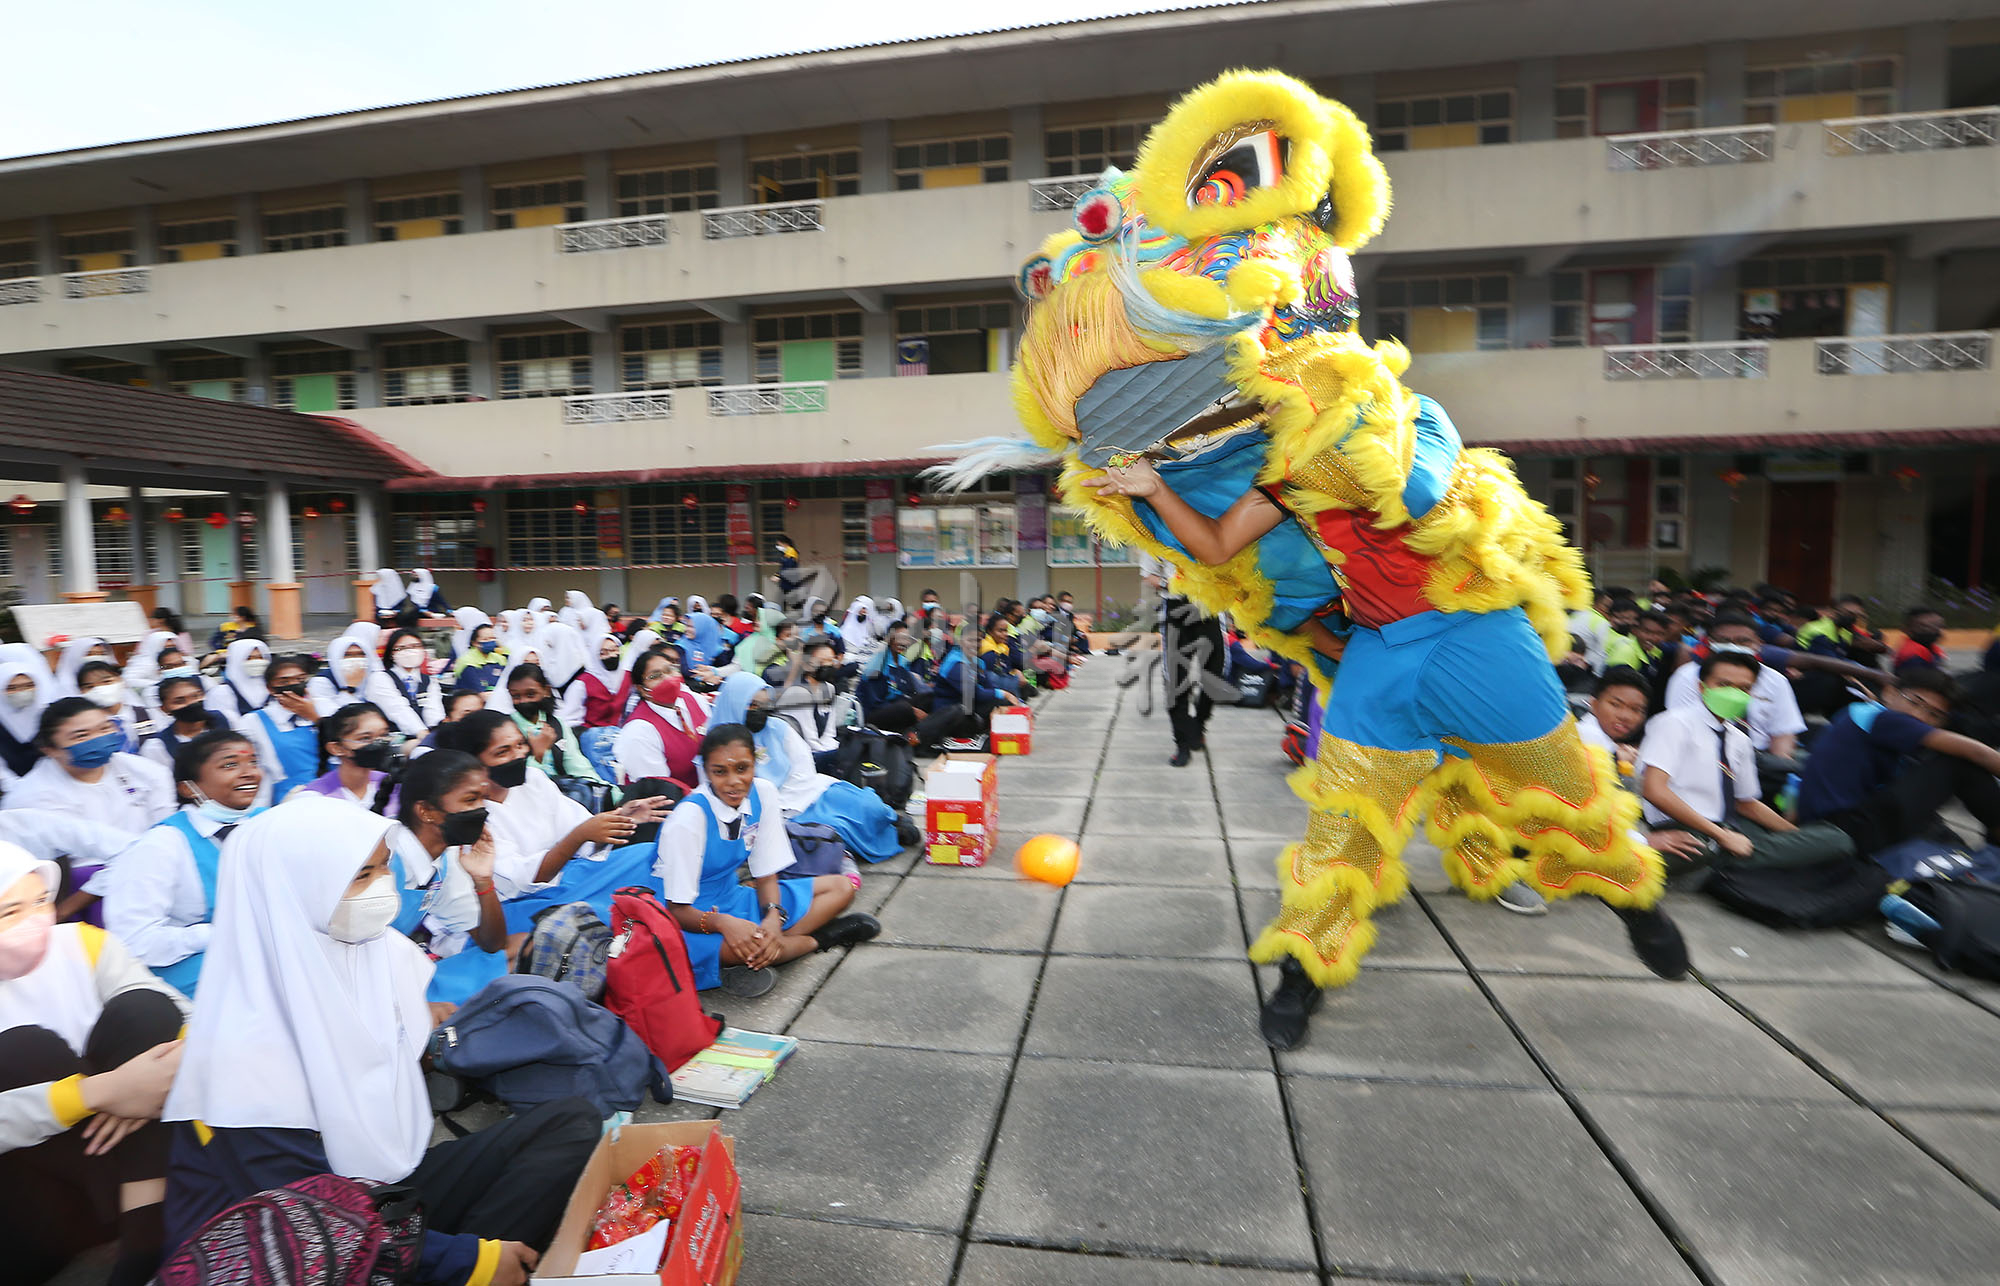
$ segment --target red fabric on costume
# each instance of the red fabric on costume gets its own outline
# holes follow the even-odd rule
[[[1372,629],[1434,609],[1423,590],[1435,560],[1413,553],[1406,544],[1407,524],[1384,531],[1371,525],[1376,516],[1373,512],[1331,509],[1315,515],[1320,537],[1326,546],[1344,555],[1344,562],[1333,569],[1341,588],[1347,615],[1355,623]]]

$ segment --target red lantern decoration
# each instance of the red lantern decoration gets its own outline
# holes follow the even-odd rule
[[[572,505],[573,512],[579,515],[586,515],[589,511],[589,507],[586,503],[579,501]]]
[[[691,510],[699,507],[699,501],[698,497],[695,493],[689,492],[683,496],[682,504],[686,508]]]
[[[178,525],[186,518],[184,510],[178,506],[173,506],[166,509],[162,516],[168,523]]]
[[[1717,478],[1730,487],[1732,492],[1745,481],[1747,475],[1739,470],[1731,469],[1718,472]]]
[[[343,498],[336,497],[329,502],[329,510],[334,513],[343,513],[347,508],[347,503]]]
[[[1907,492],[1911,490],[1913,482],[1922,476],[1921,471],[1912,466],[1904,465],[1892,471],[1891,476],[1897,479],[1903,491]]]
[[[922,501],[922,496],[914,490],[907,493],[905,498],[908,505],[913,506],[921,505]]]
[[[1582,482],[1585,489],[1586,495],[1594,497],[1596,491],[1602,481],[1600,477],[1593,472],[1586,472],[1582,478]]]
[[[308,506],[302,510],[302,517],[309,520],[317,519],[321,516],[319,511],[316,507]]]
[[[237,519],[238,523],[245,527],[254,527],[257,522],[257,516],[255,510],[251,508],[240,509]]]
[[[219,529],[225,527],[228,523],[227,515],[220,511],[212,511],[207,515],[205,522],[209,527]]]
[[[121,524],[130,520],[130,513],[122,506],[114,505],[106,511],[105,517],[106,521],[116,524]]]
[[[23,494],[18,494],[8,503],[12,512],[18,515],[25,515],[31,513],[37,506],[37,502]]]
[[[487,508],[487,503],[484,499],[476,498],[470,502],[471,511],[475,514],[483,514]]]
[[[787,497],[785,501],[785,507],[790,511],[796,511],[800,506],[800,500],[796,497]]]

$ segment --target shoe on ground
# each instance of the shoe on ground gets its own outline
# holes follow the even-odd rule
[[[814,932],[812,936],[818,944],[818,950],[825,951],[858,944],[874,939],[881,931],[881,924],[874,916],[863,913],[856,913],[838,917]]]
[[[1547,915],[1549,908],[1546,899],[1536,890],[1527,884],[1518,882],[1505,887],[1495,900],[1502,909],[1525,916],[1536,916]]]
[[[754,970],[742,965],[726,965],[720,971],[722,989],[732,995],[743,998],[754,998],[768,993],[776,984],[775,971],[770,969]]]
[[[1690,963],[1685,942],[1678,928],[1667,915],[1656,907],[1645,909],[1613,907],[1624,922],[1635,954],[1654,974],[1669,981],[1686,977]]]
[[[1170,766],[1179,767],[1186,767],[1191,761],[1193,751],[1188,748],[1177,748],[1168,761]]]
[[[1279,965],[1280,979],[1278,987],[1260,1009],[1260,1034],[1271,1048],[1282,1051],[1294,1050],[1305,1042],[1308,1022],[1323,1000],[1323,991],[1315,985],[1295,958],[1287,956]]]
[[[898,816],[895,820],[895,831],[898,843],[904,848],[912,847],[921,841],[923,835],[908,816]]]

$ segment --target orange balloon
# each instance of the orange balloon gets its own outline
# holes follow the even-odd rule
[[[1016,852],[1017,868],[1025,877],[1058,886],[1066,886],[1075,876],[1080,858],[1079,846],[1068,838],[1053,834],[1042,834],[1025,841]]]

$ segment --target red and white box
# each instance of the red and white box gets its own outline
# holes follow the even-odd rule
[[[991,750],[998,755],[1027,755],[1031,753],[1033,727],[1033,709],[1023,704],[997,707],[991,712],[989,728]]]
[[[626,1124],[601,1139],[574,1187],[562,1221],[534,1277],[543,1286],[564,1282],[572,1286],[733,1286],[743,1260],[740,1181],[734,1161],[733,1139],[705,1121],[664,1124]],[[659,1266],[592,1273],[578,1270],[593,1219],[611,1189],[661,1149],[670,1145],[701,1146],[704,1153],[680,1212],[670,1227]]]
[[[931,864],[982,867],[990,857],[997,834],[997,756],[990,754],[942,755],[929,766],[925,776],[925,824],[926,858]]]

